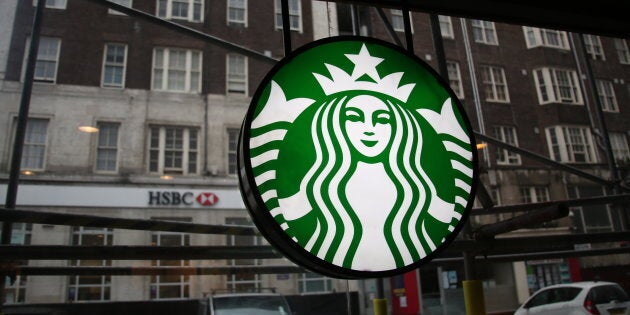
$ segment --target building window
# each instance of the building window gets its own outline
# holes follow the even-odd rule
[[[299,275],[298,283],[299,289],[299,294],[308,293],[324,293],[333,291],[331,279],[314,273],[303,273]]]
[[[601,106],[603,111],[613,112],[617,112],[619,111],[612,82],[607,80],[596,80],[597,91]]]
[[[227,157],[228,163],[228,174],[232,175],[236,175],[237,171],[237,150],[239,133],[239,129],[227,129],[228,137]]]
[[[110,300],[111,292],[111,276],[71,276],[68,291],[68,301],[99,301]],[[79,246],[109,246],[113,244],[113,230],[104,228],[78,227],[73,227],[72,234],[72,245]],[[69,264],[73,266],[96,267],[111,266],[111,260],[71,260]]]
[[[117,172],[117,166],[119,130],[119,123],[102,122],[97,123],[98,132],[98,136],[96,154],[96,165],[95,167],[96,171],[113,172]]]
[[[493,45],[498,45],[498,41],[496,33],[495,26],[494,22],[485,21],[479,20],[471,20],[472,24],[473,31],[473,35],[475,42],[484,44]]]
[[[150,291],[150,299],[155,300],[165,300],[184,299],[190,297],[190,276],[174,274],[162,276],[160,275],[151,276]],[[175,247],[190,246],[190,234],[171,232],[160,232],[152,232],[151,243],[152,246],[167,246]],[[190,267],[190,260],[152,260],[152,267]],[[191,218],[151,218],[155,220],[186,222],[190,222]]]
[[[539,102],[539,104],[557,103],[576,104],[583,104],[582,96],[577,73],[576,71],[571,70],[548,68],[543,68],[541,69],[536,69],[533,71]]]
[[[464,92],[459,63],[455,61],[447,61],[447,65],[448,75],[450,86],[453,90],[459,99],[464,99]]]
[[[243,94],[247,95],[248,85],[248,59],[242,55],[234,54],[227,54],[227,92],[230,93]]]
[[[26,127],[25,139],[24,144],[21,162],[21,168],[27,170],[43,170],[44,166],[46,153],[47,133],[49,121],[45,119],[29,118]]]
[[[441,34],[443,38],[455,39],[454,38],[454,32],[453,27],[452,20],[450,16],[446,16],[440,15],[438,17],[440,26]]]
[[[5,304],[17,304],[25,302],[27,280],[27,276],[18,274],[12,284],[7,280],[5,284]],[[32,223],[22,223],[14,222],[12,225],[12,234],[10,244],[15,245],[31,245]],[[21,261],[17,264],[26,265],[27,261]]]
[[[495,138],[496,138],[506,143],[514,146],[518,146],[518,142],[516,130],[514,127],[504,126],[494,126],[493,129]],[[502,165],[517,165],[521,164],[520,155],[503,148],[497,148],[497,164]]]
[[[521,200],[522,203],[537,203],[550,201],[550,199],[548,187],[544,186],[528,186],[520,188]]]
[[[605,60],[605,56],[601,42],[600,37],[595,35],[584,34],[583,36],[585,48],[587,53],[592,59],[597,60]]]
[[[171,48],[155,48],[153,59],[153,90],[184,92],[199,92],[201,89],[201,72],[202,60],[201,52],[197,51]]]
[[[481,66],[482,82],[484,86],[485,98],[486,101],[508,103],[509,101],[509,96],[507,84],[503,67],[489,66]]]
[[[597,160],[594,149],[592,136],[589,127],[571,126],[554,126],[546,129],[546,134],[550,153],[552,159],[560,162],[579,163],[595,163]]]
[[[523,31],[524,30],[527,48],[540,47],[547,47],[566,50],[570,50],[567,34],[566,32],[562,31],[531,27],[526,27],[527,26],[523,27]]]
[[[227,24],[233,24],[247,26],[247,0],[227,0]]]
[[[301,0],[288,0],[289,14],[290,30],[295,31],[302,32],[302,21],[301,17],[302,13],[301,4]],[[275,0],[275,29],[282,29],[283,22],[282,17],[281,0]]]
[[[61,9],[65,9],[66,7],[67,0],[46,0],[45,8]],[[33,0],[33,6],[36,6],[37,4],[37,0]]]
[[[627,44],[627,41],[623,39],[614,39],[614,42],[616,50],[618,55],[619,61],[622,64],[630,64],[630,51]]]
[[[199,143],[198,139],[199,129],[193,128],[170,126],[154,126],[150,128],[149,161],[149,172],[161,174],[174,174],[189,175],[198,173],[199,157]]]
[[[168,19],[180,19],[195,22],[202,22],[203,18],[202,14],[203,10],[203,0],[158,0],[157,11],[157,16]]]
[[[132,0],[108,0],[127,7],[132,7]],[[118,11],[112,9],[108,9],[108,13],[111,14],[123,15],[125,14]]]
[[[578,232],[586,233],[609,232],[613,230],[613,223],[610,208],[606,205],[600,204],[602,205],[589,205],[578,207],[571,207],[573,223]],[[583,186],[568,186],[567,189],[568,197],[571,199],[597,197],[605,195],[604,189],[600,186]]]
[[[625,133],[613,132],[609,133],[609,137],[613,154],[616,161],[626,161],[630,160],[630,151]]]
[[[261,284],[260,274],[243,273],[229,274],[226,284],[227,288],[235,292],[257,292]],[[253,246],[260,245],[260,238],[255,236],[233,235],[227,235],[226,245],[231,246]],[[262,264],[259,259],[231,259],[226,263],[230,266],[253,266]],[[226,225],[253,226],[251,221],[247,218],[241,217],[229,217],[225,219]]]
[[[59,38],[41,37],[39,42],[38,53],[37,55],[34,73],[34,81],[38,82],[55,83],[58,65],[61,41]],[[29,54],[25,54],[25,66],[26,64],[26,58]],[[27,43],[28,48],[30,45],[30,39]]]
[[[103,87],[108,87],[123,88],[125,85],[125,74],[127,49],[127,45],[123,44],[106,44],[104,50],[102,84]]]
[[[404,26],[403,11],[398,9],[391,9],[391,24],[394,31],[400,32],[404,32]],[[413,25],[411,17],[411,12],[409,12],[410,20],[410,27],[413,34]]]

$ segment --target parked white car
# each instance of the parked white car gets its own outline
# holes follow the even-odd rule
[[[201,301],[199,315],[291,315],[292,313],[286,299],[282,295],[275,293],[231,293],[227,294],[214,294],[206,299]]]
[[[536,292],[520,307],[516,310],[515,315],[615,315],[630,315],[630,300],[627,293],[617,283],[599,281],[577,282],[576,283],[552,285],[541,289]]]

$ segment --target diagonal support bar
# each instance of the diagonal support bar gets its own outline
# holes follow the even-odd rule
[[[152,231],[161,231],[191,233],[208,234],[240,235],[251,236],[259,235],[257,229],[253,227],[246,226],[212,225],[154,220],[115,218],[88,215],[45,212],[25,210],[0,209],[0,221],[9,222],[35,223],[42,224],[112,228]]]
[[[135,18],[157,25],[163,26],[173,31],[205,41],[214,44],[218,46],[261,61],[272,64],[276,64],[278,60],[262,53],[233,43],[215,36],[210,35],[189,27],[184,26],[152,15],[140,10],[135,9],[106,0],[84,0],[94,3],[105,6]]]
[[[589,173],[568,165],[552,160],[545,156],[520,148],[506,143],[478,132],[475,132],[476,137],[481,140],[485,141],[502,148],[522,155],[543,163],[571,173],[605,186],[613,186],[614,182]],[[625,188],[623,189],[627,190],[629,189]]]

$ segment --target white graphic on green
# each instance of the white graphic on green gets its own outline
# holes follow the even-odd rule
[[[466,208],[471,190],[473,171],[470,138],[463,127],[461,115],[445,91],[426,70],[413,82],[401,83],[410,70],[387,61],[408,57],[382,46],[353,42],[339,58],[333,59],[337,65],[318,63],[308,56],[292,59],[293,71],[309,72],[312,77],[303,76],[298,85],[288,73],[280,71],[274,76],[257,104],[255,117],[251,123],[250,154],[255,183],[265,204],[280,227],[297,243],[313,255],[340,267],[361,271],[386,271],[409,265],[431,254],[455,228]],[[440,90],[433,99],[421,97],[437,86]],[[372,55],[368,48],[379,51]],[[378,72],[390,74],[381,77]]]

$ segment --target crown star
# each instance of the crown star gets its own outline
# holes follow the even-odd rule
[[[352,78],[356,80],[365,74],[366,74],[375,81],[378,81],[380,78],[376,69],[376,66],[381,63],[385,59],[377,57],[374,57],[370,55],[364,43],[359,53],[360,54],[345,54],[346,57],[352,61],[355,65],[355,67],[352,74]]]
[[[357,90],[372,91],[388,95],[401,101],[406,102],[416,84],[414,83],[399,86],[404,72],[397,72],[388,74],[381,78],[375,67],[385,59],[370,55],[365,44],[363,44],[358,54],[345,54],[345,56],[355,64],[352,74],[347,73],[346,71],[336,66],[329,64],[324,64],[330,74],[330,78],[321,74],[312,73],[322,88],[325,94],[329,95],[340,92]],[[367,74],[374,82],[363,81],[358,79]]]

